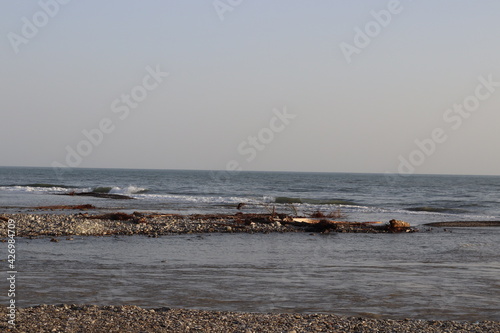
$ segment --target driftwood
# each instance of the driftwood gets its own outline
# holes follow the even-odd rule
[[[321,232],[323,233],[332,231],[341,232],[378,232],[389,231],[388,226],[383,224],[380,222],[356,222],[334,221],[324,219],[314,222],[306,220],[305,222],[300,220],[299,218],[299,222],[294,222],[296,226],[298,223],[304,225],[305,223],[305,230],[312,232]]]
[[[291,220],[285,220],[281,223],[290,224],[297,226],[302,226],[306,231],[315,232],[327,233],[331,231],[340,232],[412,232],[416,230],[411,228],[409,223],[403,221],[391,220],[388,225],[380,221],[368,222],[357,222],[335,221],[326,219],[312,218],[291,218]]]

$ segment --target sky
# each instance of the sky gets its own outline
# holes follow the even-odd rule
[[[17,0],[0,2],[0,143],[0,165],[11,166],[234,170],[391,173],[408,174],[457,174],[500,175],[500,43],[499,2],[494,0],[388,1],[210,0],[206,1],[54,0],[27,1]]]

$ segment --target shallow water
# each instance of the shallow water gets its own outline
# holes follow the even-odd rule
[[[335,234],[323,235],[299,233],[281,234],[220,234],[164,236],[158,239],[141,236],[103,237],[77,237],[73,240],[61,239],[57,244],[45,239],[18,239],[17,263],[18,267],[17,300],[19,306],[62,303],[131,304],[147,307],[180,307],[200,309],[263,312],[317,312],[390,318],[448,319],[459,320],[500,320],[500,249],[498,228],[454,228],[451,233],[437,227],[431,232],[404,234]]]

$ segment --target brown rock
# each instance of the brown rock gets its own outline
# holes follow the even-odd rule
[[[143,224],[147,224],[148,222],[146,218],[144,217],[142,217],[138,219],[137,222],[138,224],[142,223]]]
[[[404,221],[392,219],[394,220],[389,220],[390,228],[396,229],[403,228],[409,228],[410,226],[410,224],[409,223]]]

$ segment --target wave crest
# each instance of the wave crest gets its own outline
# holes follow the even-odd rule
[[[119,187],[114,187],[110,189],[108,193],[113,194],[118,194],[127,195],[145,193],[149,190],[148,189],[136,186],[131,185],[123,188]]]

